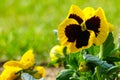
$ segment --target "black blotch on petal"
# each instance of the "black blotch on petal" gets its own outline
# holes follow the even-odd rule
[[[97,37],[99,32],[101,31],[97,30],[100,28],[100,18],[97,16],[93,16],[93,17],[89,19],[85,22],[87,29],[92,30],[95,32],[95,36]]]
[[[89,39],[90,35],[89,31],[86,30],[86,31],[81,32],[79,35],[79,36],[76,41],[76,46],[77,48],[81,48],[83,46],[87,46],[88,44]]]
[[[65,34],[68,39],[67,41],[69,42],[73,42],[76,41],[76,48],[80,48],[84,46],[87,46],[88,44],[90,34],[89,31],[85,30],[87,31],[83,31],[82,32],[81,27],[80,25],[73,24],[69,24],[71,25],[66,26],[65,30]]]
[[[75,19],[80,25],[83,21],[80,17],[75,14],[70,14],[69,18],[72,18]]]
[[[65,34],[68,38],[68,42],[73,42],[78,38],[80,33],[81,33],[81,29],[80,25],[73,24],[69,24],[71,25],[66,26],[65,30]]]

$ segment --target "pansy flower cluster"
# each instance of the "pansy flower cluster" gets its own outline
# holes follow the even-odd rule
[[[42,78],[44,78],[46,73],[45,68],[41,66],[35,66],[35,61],[34,57],[33,50],[31,50],[31,49],[27,51],[22,57],[19,61],[7,61],[3,66],[4,70],[2,72],[0,76],[0,80],[21,80],[21,76],[23,73],[27,73],[32,75],[33,77],[37,79]]]
[[[68,15],[64,21],[59,25],[58,30],[58,36],[61,43],[63,45],[68,47],[68,50],[69,48],[71,52],[74,52],[84,49],[91,47],[93,44],[97,45],[101,45],[106,39],[108,35],[108,34],[112,29],[112,25],[109,23],[108,22],[105,16],[103,9],[100,7],[96,10],[91,7],[86,7],[85,9],[81,10],[78,6],[74,5],[72,5],[68,14]]]

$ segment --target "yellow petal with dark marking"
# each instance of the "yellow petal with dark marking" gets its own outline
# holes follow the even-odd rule
[[[73,19],[66,19],[59,25],[58,30],[58,36],[60,41],[62,45],[68,45],[70,42],[67,41],[68,39],[66,35],[65,34],[65,30],[66,26],[70,25],[71,24],[78,24],[79,26],[78,22]]]
[[[98,16],[100,19],[100,28],[98,29],[99,31],[98,36],[94,39],[94,43],[97,45],[101,45],[106,39],[108,35],[109,31],[109,29],[108,25],[104,12],[102,8],[98,8],[96,12],[95,16]]]
[[[87,20],[86,19],[86,23],[85,23],[88,30],[93,30],[95,32],[95,36],[94,43],[97,45],[101,45],[106,39],[108,35],[109,31],[108,23],[105,16],[104,11],[103,12],[102,8],[98,8],[96,11],[94,16]]]
[[[70,18],[75,19],[80,25],[83,21],[84,17],[84,15],[82,11],[78,6],[74,5],[72,5],[68,14],[67,18]]]

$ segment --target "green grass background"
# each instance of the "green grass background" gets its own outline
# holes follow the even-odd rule
[[[120,22],[120,1],[118,0],[0,0],[0,61],[4,61],[14,59],[19,59],[25,51],[26,51],[31,48],[33,48],[36,58],[36,60],[38,63],[47,62],[49,61],[49,52],[52,47],[57,44],[59,44],[59,41],[57,41],[57,38],[53,32],[53,30],[58,28],[59,23],[66,17],[70,7],[73,4],[77,5],[82,9],[88,6],[90,6],[96,9],[98,7],[102,7],[104,10],[107,18],[109,22],[110,22],[114,25],[115,25],[115,32],[116,42],[118,37],[118,32],[120,32],[120,26],[119,28]]]

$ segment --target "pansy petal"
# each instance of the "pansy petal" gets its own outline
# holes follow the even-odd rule
[[[20,65],[23,69],[27,69],[33,66],[35,62],[34,57],[33,50],[31,49],[26,52],[25,53],[22,57],[20,61]]]
[[[96,16],[98,16],[99,17],[101,21],[100,22],[100,26],[99,31],[101,32],[99,32],[97,37],[94,39],[94,43],[97,45],[99,45],[103,43],[106,39],[108,35],[109,31],[109,24],[107,22],[104,12],[102,8],[98,8],[96,12]]]
[[[46,71],[44,67],[42,66],[35,66],[33,70],[38,71],[34,74],[32,75],[37,79],[44,78],[46,75]]]
[[[62,56],[63,56],[63,50],[64,46],[57,45],[53,47],[50,51],[50,57],[51,61],[52,61],[56,60]]]
[[[94,8],[90,7],[87,7],[83,9],[83,11],[85,19],[86,20],[93,16],[95,13],[95,12]]]
[[[82,11],[78,6],[74,5],[72,5],[68,14],[67,18],[70,18],[75,19],[80,25],[83,21],[84,17],[84,15]]]
[[[76,20],[72,19],[66,19],[59,25],[58,30],[58,36],[60,41],[62,45],[67,45],[71,42],[68,42],[68,39],[66,35],[65,34],[65,29],[68,25],[73,24],[79,25],[79,24]]]
[[[23,69],[19,67],[8,67],[6,68],[2,71],[2,72],[0,76],[0,80],[16,80],[14,79],[18,76],[15,74],[21,70]]]
[[[13,67],[19,67],[19,61],[10,61],[6,62],[3,66],[4,68]]]
[[[95,36],[94,43],[97,45],[99,45],[103,43],[106,39],[108,35],[109,29],[107,21],[103,10],[101,9],[103,8],[98,8],[95,13],[95,16],[92,17],[85,22],[87,23],[85,23],[88,30],[93,30],[95,32]]]

